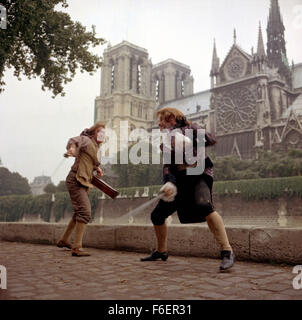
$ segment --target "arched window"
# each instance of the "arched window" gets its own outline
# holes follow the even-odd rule
[[[133,60],[134,59],[130,58],[130,65],[129,80],[129,89],[132,89],[132,83],[133,79],[132,74],[133,63]]]
[[[160,82],[158,78],[157,77],[155,84],[155,94],[156,102],[159,102],[160,88]]]
[[[181,81],[181,96],[184,97],[185,93],[185,87],[184,83],[185,79],[185,75],[183,75]]]
[[[113,63],[111,70],[111,88],[113,91],[115,84],[115,67]]]
[[[141,80],[142,75],[141,70],[141,66],[142,65],[138,64],[137,69],[137,93],[141,93],[141,82],[142,78]]]

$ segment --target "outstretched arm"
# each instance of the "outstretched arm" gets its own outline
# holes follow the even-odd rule
[[[88,137],[84,136],[77,136],[79,137],[74,137],[69,139],[66,147],[67,151],[64,155],[65,156],[71,156],[76,157],[81,149],[82,149],[88,146],[91,141]]]
[[[71,143],[69,146],[69,148],[67,148],[67,152],[63,155],[66,157],[76,157],[77,152],[77,148],[75,143]]]

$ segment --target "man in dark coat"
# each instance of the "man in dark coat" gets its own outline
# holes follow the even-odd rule
[[[165,221],[167,217],[172,215],[176,210],[181,223],[198,223],[206,221],[210,229],[221,248],[221,260],[220,270],[227,270],[233,266],[235,257],[232,248],[229,243],[223,221],[221,217],[214,208],[212,196],[213,176],[213,164],[204,149],[204,170],[198,174],[188,174],[188,170],[196,168],[197,163],[193,164],[188,164],[185,160],[185,153],[183,156],[184,161],[182,165],[175,161],[176,153],[175,145],[181,141],[180,135],[184,140],[188,138],[185,133],[190,129],[193,131],[192,154],[197,156],[198,143],[202,144],[198,139],[198,129],[202,130],[197,125],[191,124],[179,110],[172,108],[166,108],[158,110],[157,114],[159,121],[159,126],[162,130],[179,131],[171,140],[171,164],[164,164],[163,171],[164,186],[160,190],[165,193],[151,214],[151,219],[155,230],[157,241],[157,249],[149,256],[141,259],[141,261],[153,261],[159,259],[168,260],[167,241],[167,227]],[[204,146],[208,147],[216,143],[215,137],[211,134],[204,131]],[[163,146],[160,147],[164,151]]]

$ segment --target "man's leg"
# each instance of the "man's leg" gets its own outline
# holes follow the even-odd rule
[[[166,252],[167,250],[167,226],[165,222],[163,225],[154,225],[155,232],[157,240],[157,251],[161,253]]]
[[[216,240],[220,246],[222,251],[223,250],[232,251],[232,249],[229,242],[225,228],[222,218],[216,211],[214,211],[206,217],[206,220],[208,225]]]
[[[160,259],[164,260],[165,262],[168,258],[167,243],[167,226],[165,222],[164,223],[160,225],[155,225],[154,223],[154,228],[156,236],[157,242],[157,250],[153,251],[150,256],[144,257],[146,258],[141,258],[141,261],[154,261]]]
[[[206,217],[206,220],[210,229],[221,248],[221,258],[222,260],[220,268],[222,270],[226,270],[232,267],[234,263],[234,260],[235,256],[234,256],[232,248],[229,242],[223,221],[221,216],[215,211],[214,211]]]
[[[75,238],[74,245],[72,251],[72,255],[75,256],[89,256],[91,255],[87,252],[82,250],[82,242],[84,233],[86,229],[86,223],[77,221],[76,224]]]
[[[76,222],[74,218],[72,217],[64,233],[59,241],[58,240],[57,246],[61,248],[66,247],[70,249],[72,249],[72,247],[69,241],[72,233],[75,228],[76,224]]]
[[[72,248],[72,256],[90,256],[90,254],[82,249],[82,242],[86,227],[91,217],[91,207],[88,195],[88,189],[82,186],[78,186],[71,195],[71,199],[75,210],[74,217],[75,222],[76,220],[75,233],[75,239],[74,244]]]
[[[154,261],[158,259],[162,259],[164,261],[168,259],[167,242],[167,226],[165,222],[166,218],[172,214],[176,211],[176,201],[170,202],[166,202],[161,199],[151,214],[151,220],[154,226],[157,242],[157,249],[149,256],[141,259],[141,261]]]

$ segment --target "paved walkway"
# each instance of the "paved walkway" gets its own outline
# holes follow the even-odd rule
[[[0,265],[4,265],[7,270],[7,290],[0,290],[0,299],[110,299],[178,299],[272,299],[302,299],[302,290],[293,290],[292,281],[296,275],[292,274],[292,267],[248,262],[237,262],[233,269],[227,273],[219,273],[218,268],[220,261],[215,259],[188,257],[170,256],[166,262],[159,261],[153,262],[140,262],[139,259],[145,254],[107,250],[89,249],[93,256],[87,257],[72,257],[69,250],[47,245],[7,242],[0,242]]]

